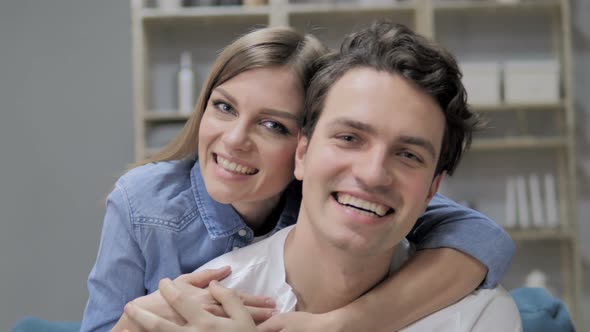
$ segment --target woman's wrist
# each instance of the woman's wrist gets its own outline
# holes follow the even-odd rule
[[[348,332],[359,331],[358,326],[355,325],[355,322],[358,323],[358,320],[354,318],[354,313],[352,313],[345,307],[329,312],[318,315],[322,317],[320,317],[321,324],[320,326],[322,331],[344,332]]]

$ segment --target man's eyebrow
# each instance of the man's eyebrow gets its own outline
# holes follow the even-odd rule
[[[366,123],[360,121],[349,119],[351,118],[339,117],[341,118],[337,118],[329,124],[329,127],[343,126],[348,127],[362,131],[372,134],[376,133],[376,129],[370,125]]]
[[[436,152],[434,147],[432,143],[428,140],[420,137],[412,136],[402,136],[398,139],[403,143],[422,147],[428,151],[435,160],[436,158]]]
[[[336,119],[329,124],[329,127],[344,126],[359,130],[365,132],[369,134],[376,134],[376,129],[372,126],[363,122],[343,117]],[[408,135],[398,137],[398,140],[403,143],[418,146],[426,149],[431,156],[436,160],[436,151],[432,143],[428,140],[421,137],[413,136],[406,136]]]
[[[291,113],[287,111],[283,111],[271,108],[263,108],[261,114],[270,115],[284,118],[288,119],[293,120],[299,123],[300,119],[298,116]],[[213,90],[223,95],[227,99],[228,99],[231,104],[236,105],[237,103],[236,99],[232,95],[222,88],[218,87]]]

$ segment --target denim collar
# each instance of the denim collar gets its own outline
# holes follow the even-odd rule
[[[240,230],[247,226],[230,204],[222,204],[213,199],[208,193],[201,172],[198,160],[196,160],[191,170],[191,180],[193,191],[197,206],[201,219],[205,225],[211,239],[217,239],[231,236]]]
[[[199,213],[211,239],[217,239],[232,236],[240,230],[248,226],[230,204],[222,204],[213,199],[208,193],[201,172],[198,160],[195,160],[194,164],[191,170],[191,181],[194,195]],[[298,216],[301,199],[301,182],[293,181],[287,188],[285,193],[286,197],[285,205],[274,230],[271,234],[278,230],[295,223]]]

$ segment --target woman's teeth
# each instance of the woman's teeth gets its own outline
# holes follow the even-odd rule
[[[233,173],[245,175],[251,175],[257,173],[257,169],[251,168],[248,167],[243,165],[237,164],[235,162],[231,162],[218,155],[217,156],[217,163],[223,168]]]

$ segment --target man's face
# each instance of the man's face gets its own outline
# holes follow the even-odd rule
[[[347,72],[332,86],[326,98],[324,108],[311,139],[301,137],[297,148],[295,174],[298,179],[303,180],[303,198],[300,222],[309,222],[321,239],[357,255],[374,255],[392,249],[411,229],[438,188],[442,176],[433,177],[441,147],[445,123],[444,116],[435,100],[397,75],[368,68],[357,68]]]

